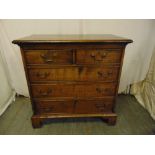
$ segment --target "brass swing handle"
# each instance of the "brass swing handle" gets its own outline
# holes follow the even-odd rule
[[[96,52],[98,53],[92,52],[90,56],[96,61],[102,61],[106,56],[107,58],[107,52]]]
[[[53,62],[53,59],[49,59],[46,54],[41,54],[43,55],[40,55],[43,60],[48,63]]]
[[[111,71],[104,73],[106,72],[99,71],[96,73],[100,76],[98,77],[106,78],[111,75],[114,73]]]
[[[52,53],[52,55],[47,53],[43,54],[40,55],[43,60],[48,63],[50,63],[54,62],[53,58],[57,56],[57,53]]]
[[[97,108],[105,108],[105,104],[101,103],[96,103],[95,106]]]
[[[45,92],[41,90],[39,91],[39,95],[43,96],[47,96],[52,93],[52,89],[49,89]]]
[[[102,103],[97,103],[96,102],[95,107],[101,111],[102,112],[104,112],[106,107],[106,105]]]
[[[42,73],[38,72],[37,71],[36,76],[39,78],[46,78],[51,74],[48,72]]]
[[[52,107],[51,107],[46,108],[48,107],[42,109],[44,110],[42,111],[47,112],[52,112],[54,109],[53,105]]]
[[[98,87],[97,89],[96,87],[96,91],[99,93],[111,93],[111,89],[109,88],[102,88]]]

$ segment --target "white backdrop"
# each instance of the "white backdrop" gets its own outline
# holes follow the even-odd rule
[[[124,61],[119,90],[120,93],[125,90],[129,84],[135,83],[144,79],[146,75],[149,65],[150,60],[152,55],[153,45],[152,41],[149,40],[154,38],[153,33],[155,24],[154,20],[0,20],[1,27],[3,31],[3,34],[0,39],[3,40],[3,44],[1,48],[6,49],[5,54],[6,60],[8,64],[11,75],[12,85],[14,89],[15,87],[16,92],[23,95],[28,96],[28,91],[26,82],[20,53],[19,48],[11,43],[12,40],[29,35],[36,34],[113,34],[118,35],[129,38],[129,39],[133,39],[134,43],[127,45]]]
[[[0,23],[0,116],[3,113],[12,102],[15,98],[15,92],[12,86],[11,85],[11,81],[12,81],[9,74],[10,73],[8,69],[8,66],[6,60],[6,56],[8,57],[10,55],[5,55],[7,56],[4,55],[9,53],[6,51],[11,51],[7,49],[8,46],[5,47],[4,45],[6,45],[3,43],[9,43],[4,39],[6,39],[5,34],[3,31],[2,26]]]
[[[2,52],[0,49],[0,82],[1,80],[0,89],[0,116],[3,113],[10,104],[10,102],[11,104],[13,99],[14,101],[15,93],[10,85],[7,73],[7,70],[5,66],[6,66],[5,61],[4,63],[2,57],[3,57],[1,52]]]

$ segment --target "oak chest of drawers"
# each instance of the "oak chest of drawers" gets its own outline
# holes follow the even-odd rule
[[[33,109],[32,124],[34,128],[40,127],[45,119],[56,118],[81,117],[100,117],[102,118],[112,125],[116,123],[115,104],[119,83],[125,48],[127,44],[133,42],[131,40],[111,35],[40,35],[32,35],[32,36],[13,41],[14,44],[18,44],[20,47],[27,80],[29,90]]]

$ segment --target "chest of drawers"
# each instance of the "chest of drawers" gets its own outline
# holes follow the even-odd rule
[[[116,123],[115,102],[117,94],[123,59],[125,48],[127,44],[133,42],[131,40],[111,35],[40,35],[32,35],[32,36],[12,41],[14,44],[18,44],[20,47],[25,71],[33,109],[32,124],[34,128],[41,127],[42,123],[47,119],[56,118],[83,117],[100,117],[102,118],[112,125]]]

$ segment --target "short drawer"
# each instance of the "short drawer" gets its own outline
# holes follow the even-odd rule
[[[73,62],[73,55],[72,50],[25,50],[24,52],[27,65],[28,64],[72,64]]]
[[[75,113],[80,114],[91,114],[104,113],[108,112],[107,113],[112,111],[114,100],[114,98],[103,98],[105,99],[89,100],[80,100],[76,102],[76,104]]]
[[[43,100],[36,100],[38,101],[34,101],[34,105],[36,113],[40,114],[53,113],[57,114],[66,113],[73,113],[73,105],[74,107],[73,101],[59,101]]]
[[[58,97],[79,97],[77,98],[84,97],[99,97],[108,96],[112,96],[115,94],[116,88],[116,83],[103,83],[93,84],[87,83],[89,84],[35,84],[31,85],[32,89],[32,93],[33,97],[37,98]]]
[[[117,81],[118,77],[119,69],[119,67],[63,67],[59,68],[42,68],[36,69],[38,68],[32,68],[28,69],[28,71],[29,77],[31,82],[35,82],[50,81],[94,81],[98,80],[105,81]]]
[[[79,64],[109,64],[114,63],[112,64],[119,63],[120,63],[122,54],[121,49],[79,49],[81,50],[77,50],[76,55],[76,63]]]

